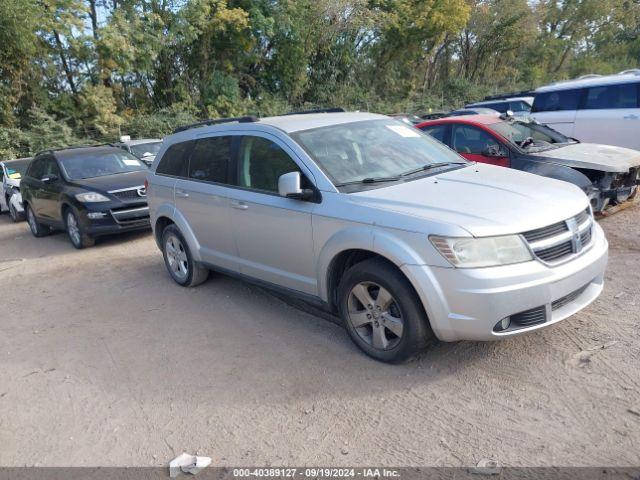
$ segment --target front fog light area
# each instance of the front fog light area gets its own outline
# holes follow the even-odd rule
[[[511,321],[510,322],[510,317],[506,317],[500,321],[494,326],[493,330],[497,332],[505,331],[506,330],[510,327]]]
[[[88,214],[87,212],[87,217],[92,220],[95,220],[104,218],[108,215],[106,213],[102,212],[89,212]]]

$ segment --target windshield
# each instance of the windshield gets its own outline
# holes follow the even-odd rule
[[[86,154],[69,156],[65,157],[60,160],[62,166],[67,176],[71,180],[77,180],[142,170],[147,170],[147,167],[136,157],[125,151],[117,150],[119,151],[105,151],[93,154]]]
[[[448,148],[420,131],[401,122],[390,119],[363,121],[318,128],[299,132],[292,134],[330,178],[336,186],[366,180],[397,177],[429,165],[448,163],[461,163],[465,160]]]
[[[23,160],[13,161],[5,163],[5,168],[8,179],[9,178],[17,180],[22,178],[25,174],[31,159],[27,160]]]
[[[571,143],[572,140],[558,132],[546,126],[538,124],[519,121],[511,121],[509,122],[500,122],[487,125],[494,131],[520,148],[533,149],[531,148],[542,149],[554,148],[553,144],[562,144]]]
[[[156,156],[160,149],[162,142],[151,142],[147,143],[132,145],[130,146],[131,152],[135,155],[140,158],[147,156]]]

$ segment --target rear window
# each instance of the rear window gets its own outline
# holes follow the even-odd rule
[[[532,110],[532,112],[560,111],[577,110],[580,96],[580,90],[576,89],[577,90],[562,90],[549,92],[545,92],[536,94]]]
[[[187,142],[176,143],[167,149],[161,159],[156,170],[156,174],[180,177],[187,177],[188,171],[188,160],[189,154],[195,142],[193,141],[185,141]]]
[[[583,101],[582,109],[613,109],[636,108],[639,106],[638,97],[639,84],[633,83],[593,87],[587,89]]]
[[[219,137],[213,137],[197,140],[189,161],[189,177],[196,180],[220,183],[227,183],[228,170],[231,157],[232,136],[221,136]]]

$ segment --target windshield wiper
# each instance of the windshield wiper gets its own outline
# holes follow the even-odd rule
[[[401,174],[400,176],[403,177],[409,176],[418,173],[425,171],[431,170],[431,169],[443,166],[460,164],[460,166],[469,162],[437,162],[439,163],[426,164],[422,166],[408,171]]]
[[[400,180],[400,176],[394,176],[390,177],[369,177],[358,180],[338,184],[334,185],[337,187],[341,187],[349,185],[360,184],[369,184],[376,183],[391,182]]]

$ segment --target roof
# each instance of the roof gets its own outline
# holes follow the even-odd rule
[[[124,142],[119,142],[122,144],[131,146],[132,145],[137,145],[151,143],[155,143],[162,142],[162,139],[137,139],[133,140],[129,140]]]
[[[533,96],[520,96],[518,97],[512,97],[496,99],[486,100],[481,101],[467,104],[466,106],[467,108],[471,107],[488,105],[491,104],[502,103],[512,101],[522,101],[529,104],[531,106],[533,102],[534,98]]]
[[[327,113],[297,114],[260,118],[256,124],[265,124],[273,126],[282,130],[288,133],[316,128],[367,120],[388,119],[389,117],[383,115],[360,112],[345,112],[343,113]]]
[[[11,165],[9,164],[14,163],[28,161],[32,160],[32,157],[25,157],[23,158],[15,159],[0,161],[0,163],[2,163],[6,165]]]
[[[89,155],[97,153],[105,153],[114,151],[123,152],[120,148],[114,146],[108,145],[103,145],[99,146],[86,146],[70,148],[55,150],[53,152],[57,157],[62,155],[67,157]],[[46,151],[40,153],[48,153]]]
[[[563,90],[593,86],[640,82],[640,70],[635,70],[633,71],[627,71],[630,73],[622,73],[611,75],[587,75],[576,79],[556,82],[539,88],[534,91],[538,93],[546,92],[550,91]]]
[[[468,115],[462,116],[448,117],[425,121],[415,126],[419,128],[430,125],[449,123],[460,123],[488,125],[498,123],[503,121],[500,117],[492,115]]]

